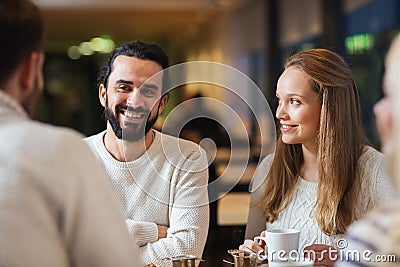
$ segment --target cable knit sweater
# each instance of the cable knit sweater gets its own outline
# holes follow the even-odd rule
[[[340,235],[328,236],[319,229],[317,222],[313,214],[310,214],[316,201],[318,183],[309,182],[299,177],[297,183],[292,199],[287,208],[280,214],[278,219],[272,223],[265,223],[262,213],[262,210],[254,205],[265,190],[262,183],[272,163],[273,156],[271,155],[265,158],[260,165],[253,182],[253,188],[256,189],[252,194],[251,199],[251,204],[246,231],[246,237],[251,239],[255,236],[259,235],[265,228],[269,229],[276,228],[292,228],[301,230],[300,237],[299,249],[303,250],[305,246],[313,244],[325,244],[336,247],[336,241],[344,235]],[[397,192],[385,171],[384,164],[384,155],[371,147],[367,147],[361,156],[358,163],[361,173],[361,192],[362,198],[359,205],[356,210],[359,219],[375,206],[387,200],[395,199],[397,196]]]
[[[143,259],[145,263],[153,263],[159,266],[171,266],[171,262],[162,259],[181,255],[191,254],[201,258],[207,236],[209,219],[207,184],[208,180],[208,166],[205,152],[195,143],[180,139],[154,131],[155,135],[153,142],[147,151],[139,158],[130,162],[121,162],[115,159],[106,149],[103,140],[105,131],[85,139],[96,155],[99,161],[105,169],[114,187],[117,198],[123,205],[128,226],[131,232],[136,232],[139,238],[138,245],[140,245],[143,253]],[[169,226],[167,237],[158,240],[157,224]]]
[[[138,259],[139,248],[133,244],[125,225],[121,207],[114,198],[111,185],[90,150],[82,141],[82,136],[73,131],[48,125],[30,120],[26,113],[16,101],[0,90],[0,250],[0,267],[64,267],[73,266],[77,267],[90,266],[102,267],[119,266],[144,266]]]

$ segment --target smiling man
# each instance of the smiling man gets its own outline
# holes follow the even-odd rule
[[[189,254],[201,257],[207,237],[209,216],[207,187],[208,173],[206,154],[197,144],[160,133],[152,128],[168,100],[167,88],[165,84],[166,77],[164,69],[168,68],[168,56],[156,45],[136,41],[126,43],[114,51],[109,60],[100,73],[98,80],[99,99],[104,109],[104,114],[107,121],[107,130],[85,139],[106,171],[114,187],[116,195],[123,205],[127,224],[131,232],[139,236],[138,244],[142,250],[144,263],[154,263],[158,266],[171,266],[170,261],[162,259]]]

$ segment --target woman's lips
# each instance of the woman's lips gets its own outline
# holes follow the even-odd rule
[[[297,125],[293,125],[281,124],[280,130],[285,133],[288,132],[297,127]]]

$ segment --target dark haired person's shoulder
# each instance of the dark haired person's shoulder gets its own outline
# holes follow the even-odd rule
[[[45,154],[60,153],[62,151],[66,153],[72,148],[76,148],[78,150],[82,143],[81,139],[84,137],[81,134],[74,130],[67,128],[55,126],[35,121],[24,121],[10,124],[2,127],[0,138],[11,141],[7,143],[7,147],[20,151],[24,151],[32,156],[39,155],[45,156]]]
[[[67,141],[71,142],[76,143],[76,142],[81,143],[81,141],[84,136],[80,133],[74,129],[60,126],[55,126],[44,123],[38,122],[33,122],[32,128],[35,132],[35,128],[38,132],[36,133],[43,132],[43,137],[46,137],[47,140],[52,140],[56,143],[58,142],[64,144],[66,140]]]
[[[64,177],[69,177],[67,183],[78,184],[84,173],[90,172],[95,178],[101,174],[96,170],[97,166],[96,161],[90,149],[82,140],[82,135],[71,129],[55,126],[33,121],[23,121],[1,126],[0,138],[7,141],[2,147],[0,155],[0,161],[3,166],[9,166],[9,168],[20,170],[21,174],[25,173],[34,180],[40,184],[46,183],[51,181],[51,184],[57,183],[64,184]],[[85,174],[85,178],[89,177]]]

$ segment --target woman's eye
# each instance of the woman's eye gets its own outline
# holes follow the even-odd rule
[[[298,100],[296,99],[292,99],[291,98],[290,103],[294,105],[298,105],[302,103]]]

